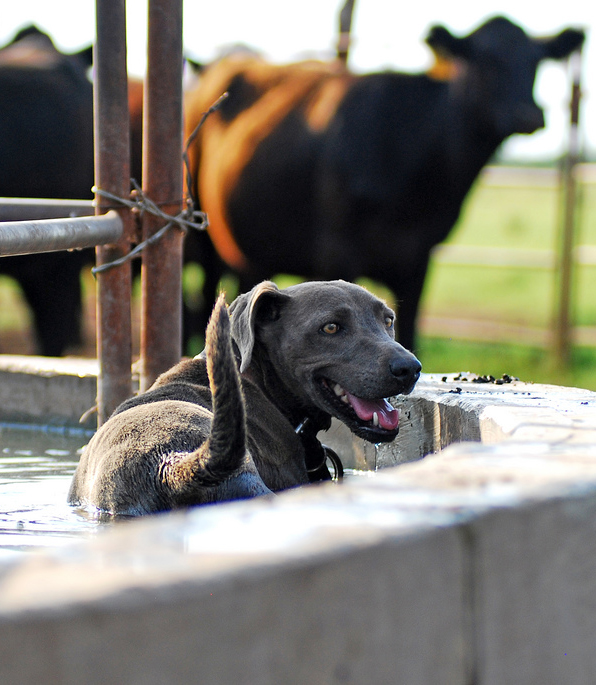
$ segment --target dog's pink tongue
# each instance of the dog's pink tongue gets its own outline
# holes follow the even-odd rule
[[[366,400],[347,393],[346,394],[351,405],[360,419],[364,421],[371,421],[375,412],[378,416],[380,426],[386,430],[395,430],[399,424],[399,411],[392,407],[386,399],[374,400]]]

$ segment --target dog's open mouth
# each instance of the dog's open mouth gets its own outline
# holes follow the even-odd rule
[[[327,403],[331,405],[334,410],[334,414],[348,425],[354,433],[365,439],[373,442],[390,441],[399,433],[399,412],[385,398],[373,399],[363,399],[352,394],[337,383],[321,378],[321,384]]]

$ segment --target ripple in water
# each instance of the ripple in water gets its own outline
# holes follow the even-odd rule
[[[11,426],[0,425],[0,561],[34,549],[58,546],[78,538],[89,536],[96,532],[100,523],[67,505],[66,499],[71,479],[79,459],[82,448],[91,436],[83,432],[67,433],[41,429],[27,430]]]

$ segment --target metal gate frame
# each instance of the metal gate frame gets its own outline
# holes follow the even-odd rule
[[[130,198],[130,149],[125,0],[96,0],[96,38],[94,49],[95,216],[2,223],[1,255],[24,254],[96,246],[96,264],[100,267],[126,256],[138,241],[132,209],[111,198]],[[166,214],[178,215],[183,202],[182,135],[182,0],[148,0],[148,58],[144,92],[143,147],[143,193]],[[182,259],[183,233],[174,225],[158,242],[145,247],[142,258],[141,389],[149,387],[158,375],[179,361],[181,355]],[[99,364],[97,397],[98,425],[104,422],[118,405],[133,394],[132,376],[131,273],[130,260],[97,273],[97,353]],[[164,226],[164,220],[145,213],[142,217],[142,237],[147,240]],[[59,199],[53,209],[51,201],[34,201],[33,215],[45,205],[50,205],[50,216],[56,216],[55,208],[69,204]],[[86,213],[84,206],[77,208],[77,213]]]
[[[182,0],[148,0],[148,57],[144,93],[143,138],[143,191],[162,211],[176,215],[182,209],[182,74],[183,60],[182,37]],[[96,71],[94,82],[96,187],[119,197],[128,197],[130,184],[128,88],[127,81],[125,0],[96,0],[97,32],[94,60]],[[173,227],[157,243],[146,247],[142,259],[141,344],[141,390],[147,389],[159,375],[179,361],[181,354],[182,258],[183,232]],[[118,404],[132,395],[131,280],[130,261],[98,274],[97,326],[100,375],[98,382],[98,425],[106,420]],[[133,217],[129,208],[117,208],[123,223],[123,237],[117,244],[97,247],[97,264],[101,265],[127,254],[135,240]],[[145,213],[142,218],[142,239],[148,239],[163,226],[163,220]],[[96,193],[97,213],[104,213],[110,206],[110,200]]]

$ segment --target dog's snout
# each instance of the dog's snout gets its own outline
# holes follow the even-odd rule
[[[413,355],[409,355],[408,359],[402,356],[396,357],[390,361],[390,370],[392,375],[404,385],[404,387],[411,389],[418,379],[422,368],[421,364],[417,358]]]

